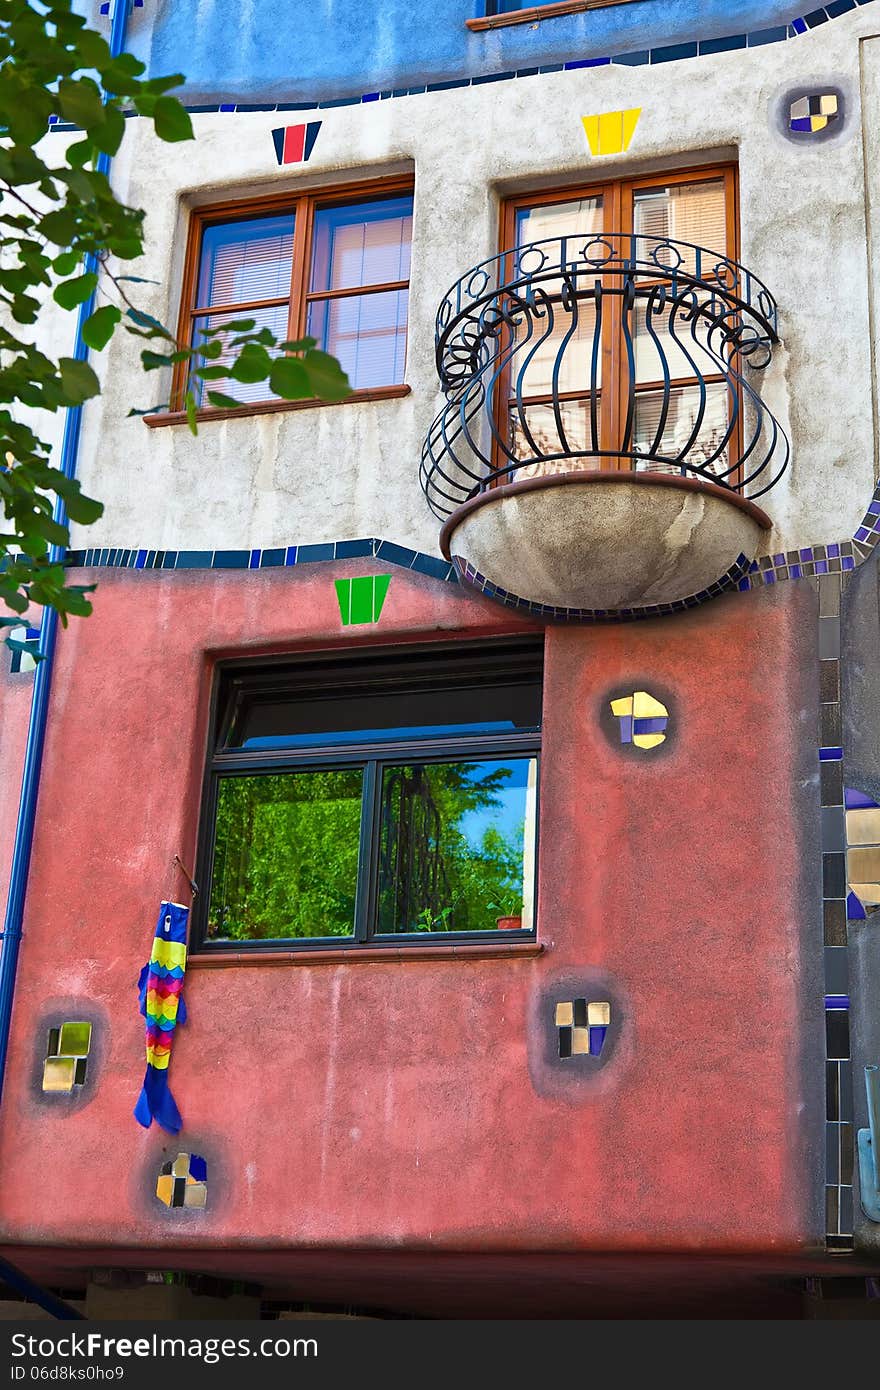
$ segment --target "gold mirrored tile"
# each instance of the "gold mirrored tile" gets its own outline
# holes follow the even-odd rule
[[[74,1058],[62,1057],[51,1057],[44,1060],[42,1088],[44,1092],[70,1092],[74,1086],[76,1062]]]
[[[594,1001],[596,1002],[589,1002],[587,1010],[588,1024],[594,1026],[609,1026],[610,1022],[611,1010],[610,1003],[606,1002]]]
[[[87,1022],[67,1022],[62,1025],[60,1030],[59,1053],[66,1056],[83,1057],[89,1053],[92,1025]]]
[[[859,898],[863,905],[867,906],[871,904],[880,904],[880,883],[850,883],[849,887],[852,892]]]
[[[810,115],[809,102],[809,97],[805,96],[791,103],[790,110],[790,119],[805,119]]]
[[[204,1209],[206,1205],[207,1191],[207,1187],[205,1183],[200,1183],[188,1182],[185,1191],[184,1206],[191,1208],[195,1208]]]
[[[573,1022],[573,1002],[560,1002],[556,1004],[555,1021],[557,1027],[572,1026]]]
[[[848,845],[880,845],[880,808],[858,808],[846,811],[846,837]]]
[[[172,1168],[172,1174],[176,1177],[186,1177],[189,1171],[189,1154],[185,1153],[179,1153],[174,1161]]]
[[[847,873],[851,882],[871,883],[880,882],[880,845],[869,848],[850,848],[847,853]]]
[[[576,1027],[572,1029],[572,1055],[589,1055],[589,1031],[588,1027]]]

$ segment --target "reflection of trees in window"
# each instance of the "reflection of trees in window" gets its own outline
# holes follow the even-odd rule
[[[486,763],[455,763],[386,768],[383,778],[379,881],[379,932],[469,931],[490,929],[499,915],[498,903],[512,903],[517,915],[522,909],[523,843],[522,823],[513,835],[504,835],[484,813],[500,810],[501,794],[511,779],[511,768]],[[481,813],[489,823],[481,826],[476,842],[461,829],[466,817]]]
[[[216,824],[215,859],[209,915],[209,936],[237,939],[297,938],[352,935],[354,920],[361,804],[362,770],[356,769],[224,778],[220,784]]]

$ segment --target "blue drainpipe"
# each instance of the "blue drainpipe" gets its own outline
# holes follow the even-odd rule
[[[6,910],[0,955],[0,1100],[3,1093],[19,947],[31,859],[58,623],[55,609],[45,608],[41,624],[38,652],[41,658],[36,667]],[[67,409],[63,436],[60,469],[69,478],[75,477],[81,430],[82,406]],[[109,45],[114,57],[123,51],[130,0],[114,0]],[[82,337],[83,324],[96,307],[94,293],[79,309],[73,357],[85,362],[89,354]],[[55,500],[53,519],[64,526],[67,521],[66,507],[60,497]],[[64,560],[65,548],[54,544],[49,551],[50,562],[57,564]],[[105,175],[109,172],[110,158],[101,152],[95,167]],[[97,270],[96,258],[87,256],[83,268],[89,273]]]

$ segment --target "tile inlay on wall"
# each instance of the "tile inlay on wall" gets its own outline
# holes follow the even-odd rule
[[[789,112],[789,129],[795,133],[814,135],[829,128],[833,124],[839,121],[841,116],[841,100],[835,92],[827,92],[801,96],[790,103]]]
[[[42,1088],[44,1092],[72,1094],[75,1087],[81,1087],[86,1082],[88,1056],[91,1044],[92,1026],[90,1022],[70,1021],[49,1029],[46,1055],[43,1067]]]
[[[205,1209],[207,1200],[207,1163],[200,1155],[181,1152],[173,1159],[162,1164],[156,1187],[156,1195],[166,1206]]]
[[[369,624],[377,623],[381,615],[391,578],[390,574],[384,574],[336,580],[335,585],[342,626]]]
[[[585,116],[581,117],[591,154],[595,157],[621,153],[628,150],[641,114],[641,108],[628,109]]]
[[[880,907],[880,805],[858,789],[846,787],[844,792],[846,853],[847,861],[847,920],[863,920]]]
[[[615,699],[610,702],[612,713],[620,722],[620,739],[622,744],[631,744],[643,749],[649,749],[657,746],[665,741],[668,721],[668,711],[666,706],[645,691],[637,691],[630,696]]]
[[[278,166],[308,161],[313,150],[322,122],[317,121],[274,129],[271,131]]]
[[[611,1005],[606,1001],[588,1001],[584,998],[576,998],[569,1001],[560,1001],[555,1004],[555,1024],[558,1031],[559,1058],[569,1058],[579,1056],[600,1056],[604,1045],[611,1018]]]

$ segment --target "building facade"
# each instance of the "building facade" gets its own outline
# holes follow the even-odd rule
[[[462,0],[421,12],[337,3],[326,12],[145,3],[131,12],[127,44],[157,72],[183,70],[197,141],[168,147],[134,118],[110,175],[121,199],[148,212],[139,307],[192,336],[249,317],[281,336],[309,334],[344,364],[354,391],[341,405],[281,401],[243,380],[218,383],[235,407],[200,398],[197,436],[187,428],[181,379],[146,379],[126,341],[97,360],[103,395],[85,408],[77,475],[106,512],[71,540],[75,578],[97,583],[93,615],[62,632],[57,646],[0,1125],[3,1250],[49,1285],[73,1288],[97,1270],[206,1272],[259,1285],[267,1296],[408,1312],[589,1311],[714,1306],[733,1296],[777,1309],[806,1278],[873,1275],[880,1238],[863,1069],[880,1061],[874,907],[880,906],[876,360],[880,6],[836,0],[805,15],[783,2],[589,1],[477,14]],[[188,907],[188,951],[167,1076],[183,1120],[179,1133],[135,1122],[145,1040],[136,991],[162,901]],[[4,880],[11,854],[33,672],[17,669],[0,686]],[[178,987],[156,993],[158,1016],[173,1024]]]

